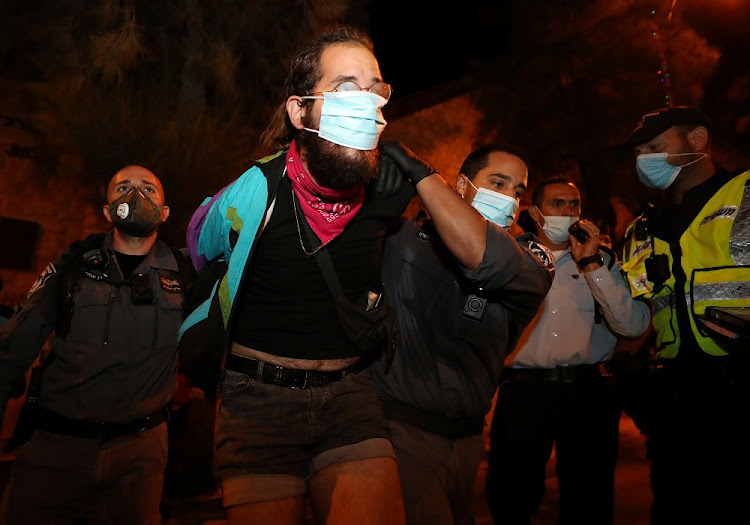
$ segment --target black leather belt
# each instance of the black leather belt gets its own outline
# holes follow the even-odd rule
[[[339,381],[347,374],[350,369],[346,369],[334,371],[325,371],[294,369],[270,364],[254,359],[241,356],[237,354],[229,353],[226,362],[226,369],[247,375],[251,378],[264,383],[287,387],[304,389],[321,386]]]
[[[577,365],[559,366],[552,368],[506,368],[503,373],[509,378],[520,380],[539,380],[559,382],[572,382],[608,375],[602,371],[603,362],[595,364],[585,364]]]
[[[165,407],[141,419],[125,424],[115,423],[71,420],[53,412],[41,409],[39,410],[36,428],[52,433],[84,438],[97,439],[104,443],[120,437],[138,434],[148,429],[153,428],[168,420],[169,416],[169,410]]]

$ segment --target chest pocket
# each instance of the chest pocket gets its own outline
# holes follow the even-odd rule
[[[116,297],[116,287],[110,283],[94,281],[85,277],[76,282],[73,289],[72,308],[70,315],[70,329],[65,341],[78,344],[100,346],[105,340],[105,334],[107,329],[109,314]],[[70,305],[63,305],[63,308],[70,308]]]
[[[460,330],[462,323],[467,321],[460,315],[465,304],[459,299],[464,295],[459,286],[456,275],[445,269],[433,251],[428,257],[424,252],[416,253],[408,247],[403,253],[403,260],[409,265],[408,270],[413,278],[414,282],[416,297],[403,297],[404,302],[414,302],[408,308],[414,312],[422,312],[423,321],[431,322],[431,319],[440,319],[442,323],[439,330],[431,332],[431,336],[438,336],[437,332],[444,334],[455,334]],[[455,308],[455,315],[445,315],[445,308]],[[404,279],[405,283],[410,280]]]
[[[565,287],[571,290],[570,295],[566,296],[566,300],[569,304],[564,305],[566,309],[577,310],[583,312],[595,312],[595,302],[588,284],[584,276],[576,271],[569,273],[563,273],[559,275]]]
[[[150,275],[154,299],[149,303],[133,304],[131,299],[132,291],[128,283],[116,284],[105,282],[98,282],[84,278],[77,282],[73,292],[73,304],[70,329],[65,342],[81,346],[120,348],[122,341],[128,341],[128,347],[134,351],[148,351],[164,347],[172,347],[176,345],[177,332],[182,321],[183,294],[175,288],[166,293],[157,274]]]

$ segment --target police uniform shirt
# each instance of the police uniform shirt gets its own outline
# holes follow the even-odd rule
[[[133,279],[124,282],[113,255],[104,271],[105,277],[97,272],[76,272],[72,293],[72,312],[69,331],[65,338],[53,337],[50,341],[52,360],[44,371],[39,404],[41,408],[54,412],[69,419],[126,423],[142,418],[166,406],[176,389],[177,332],[182,321],[183,292],[177,277],[177,264],[171,250],[158,239],[146,258],[133,271],[134,276],[141,276],[141,285],[133,286]],[[47,337],[58,326],[61,278],[54,268],[61,266],[59,260],[49,266],[20,305],[20,311],[0,332],[0,401],[5,401],[11,380],[30,366]],[[112,230],[104,239],[102,248],[112,253]]]

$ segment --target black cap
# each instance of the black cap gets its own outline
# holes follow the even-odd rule
[[[680,125],[688,125],[703,126],[710,130],[710,122],[708,118],[701,110],[696,107],[690,106],[674,106],[660,109],[654,112],[644,115],[623,145],[627,147],[633,147],[648,142],[673,126]]]

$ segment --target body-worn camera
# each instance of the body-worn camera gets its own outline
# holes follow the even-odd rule
[[[131,299],[132,304],[140,305],[153,303],[154,299],[151,283],[151,278],[150,274],[134,273],[130,275]]]
[[[475,321],[479,321],[482,319],[487,301],[487,299],[472,294],[467,297],[463,308],[461,314],[464,317]]]
[[[654,283],[656,289],[658,288],[668,280],[670,276],[669,260],[667,254],[653,254],[644,260],[648,280]]]
[[[577,221],[570,226],[568,232],[575,237],[580,244],[584,244],[588,240],[589,236],[587,232],[580,226],[580,221]]]

